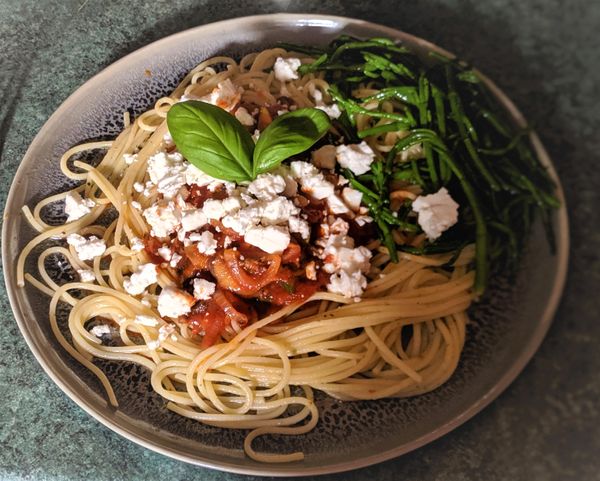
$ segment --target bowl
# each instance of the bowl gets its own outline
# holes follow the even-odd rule
[[[48,324],[48,299],[30,285],[20,289],[16,283],[14,259],[34,234],[19,210],[24,205],[31,206],[46,196],[65,190],[71,185],[59,170],[58,159],[69,147],[90,139],[113,137],[122,129],[122,112],[141,113],[176,86],[185,73],[201,61],[217,54],[238,55],[282,42],[323,44],[343,33],[361,37],[383,36],[393,38],[421,53],[433,51],[449,53],[424,40],[393,29],[359,20],[332,16],[277,14],[233,19],[194,28],[157,41],[117,61],[84,84],[57,109],[32,142],[16,174],[9,193],[4,216],[2,253],[8,294],[19,328],[39,363],[59,387],[85,411],[112,430],[141,445],[168,456],[193,464],[239,473],[278,476],[311,475],[350,470],[393,458],[434,440],[468,420],[500,394],[518,375],[540,344],[552,320],[565,281],[568,253],[568,224],[564,198],[552,164],[537,136],[532,134],[533,148],[556,182],[562,206],[555,214],[556,253],[549,252],[540,223],[535,225],[516,280],[494,279],[486,301],[475,306],[460,364],[449,381],[431,393],[408,399],[388,399],[366,402],[338,402],[324,395],[316,396],[321,416],[316,430],[298,437],[262,437],[254,443],[257,449],[286,452],[301,450],[307,455],[303,461],[276,465],[262,464],[245,457],[242,447],[245,431],[221,429],[203,425],[166,410],[164,401],[151,390],[148,375],[141,367],[126,363],[98,362],[112,381],[121,406],[117,410],[109,406],[98,380],[74,360],[57,343]],[[485,82],[516,123],[524,127],[525,120],[510,100],[485,76]],[[56,214],[50,210],[45,215],[51,220]],[[30,257],[27,269],[34,267]]]

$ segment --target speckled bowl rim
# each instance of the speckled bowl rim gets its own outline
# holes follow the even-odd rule
[[[552,163],[537,134],[532,133],[531,138],[537,154],[557,185],[557,192],[562,204],[556,216],[557,249],[556,254],[556,274],[548,302],[534,332],[520,355],[489,390],[465,409],[461,414],[416,439],[377,454],[349,460],[343,463],[324,465],[316,468],[292,470],[288,469],[280,470],[277,465],[265,465],[259,468],[247,468],[232,464],[212,461],[208,456],[191,457],[155,443],[150,436],[141,436],[106,418],[81,399],[74,386],[65,383],[46,361],[43,353],[30,336],[26,316],[19,309],[17,299],[17,286],[13,263],[9,256],[10,235],[15,223],[6,221],[9,215],[17,214],[20,207],[13,204],[19,180],[27,175],[33,153],[43,137],[46,126],[56,121],[84,96],[92,85],[110,78],[111,73],[134,59],[143,57],[157,45],[199,33],[216,35],[230,29],[247,29],[258,23],[288,24],[292,26],[359,26],[422,48],[453,56],[447,51],[425,40],[392,28],[361,20],[329,15],[301,14],[271,14],[236,18],[199,26],[158,40],[118,60],[90,79],[73,93],[53,114],[35,137],[16,173],[6,202],[2,232],[2,256],[5,281],[11,306],[21,332],[36,359],[54,382],[77,404],[90,415],[110,429],[130,440],[149,449],[179,460],[197,465],[235,473],[268,476],[307,476],[347,471],[379,463],[409,452],[439,438],[474,416],[491,402],[518,376],[540,345],[553,319],[564,287],[567,272],[569,243],[567,211],[563,191]],[[518,124],[525,125],[525,119],[510,99],[488,77],[482,76],[488,86],[513,117]]]

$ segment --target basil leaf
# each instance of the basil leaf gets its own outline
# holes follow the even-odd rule
[[[219,107],[200,101],[193,100],[174,104],[170,109],[167,115],[167,123],[170,133],[177,148],[188,161],[210,176],[223,180],[237,182],[251,180],[253,177],[251,160],[254,143],[250,134],[235,117]]]
[[[330,125],[330,120],[327,114],[321,110],[313,108],[303,108],[279,116],[262,132],[255,147],[253,158],[253,170],[254,176],[268,171],[276,167],[284,160],[292,156],[305,151],[317,142],[327,131]]]

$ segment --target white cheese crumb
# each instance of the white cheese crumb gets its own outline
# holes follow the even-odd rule
[[[323,111],[332,119],[337,119],[341,115],[341,111],[338,105],[335,103],[328,105],[323,102],[323,95],[321,91],[313,86],[311,86],[310,92],[312,96],[315,101],[315,108],[319,109]]]
[[[364,140],[360,144],[342,145],[336,147],[337,160],[342,167],[350,169],[355,175],[361,175],[370,170],[370,166],[375,158],[375,154],[369,145]]]
[[[98,338],[100,338],[104,335],[108,335],[112,334],[112,330],[111,326],[107,325],[98,325],[91,328],[89,332]]]
[[[159,328],[159,332],[158,339],[159,343],[163,342],[172,335],[176,328],[175,325],[171,324],[165,324]]]
[[[225,79],[223,82],[219,82],[216,88],[208,95],[201,98],[204,101],[219,107],[225,110],[230,111],[238,105],[241,99],[241,94],[243,93],[243,89],[234,85],[230,79]]]
[[[362,193],[359,191],[349,187],[345,187],[342,191],[342,197],[344,201],[349,208],[355,212],[359,210],[361,203],[362,197]]]
[[[273,68],[275,75],[276,79],[281,82],[285,82],[299,78],[298,69],[301,65],[301,61],[297,58],[289,58],[285,59],[281,57],[278,57],[275,62]]]
[[[209,219],[219,220],[226,215],[232,212],[234,212],[240,209],[241,205],[240,199],[237,197],[229,197],[223,200],[209,199],[204,202],[202,210],[205,216]]]
[[[66,239],[68,244],[73,246],[79,259],[83,261],[93,259],[103,254],[106,249],[106,245],[104,239],[99,239],[95,236],[91,236],[87,239],[81,235],[75,234],[70,234]]]
[[[143,184],[139,182],[135,182],[133,185],[134,190],[139,193],[142,193],[144,190],[144,184]]]
[[[144,210],[143,215],[148,223],[151,227],[151,234],[156,237],[163,238],[176,231],[180,223],[180,212],[173,202],[169,202],[168,204],[160,203],[155,204]]]
[[[232,191],[235,187],[235,183],[217,179],[207,174],[192,164],[188,164],[184,172],[185,178],[187,184],[195,184],[201,187],[206,186],[209,191],[213,192],[221,186],[224,186],[228,192]]]
[[[159,152],[148,159],[147,170],[151,180],[157,187],[158,192],[162,193],[166,199],[171,199],[177,195],[186,182],[185,169],[182,155],[177,152],[169,153]]]
[[[137,210],[141,210],[142,208],[141,204],[137,201],[132,201],[131,204],[132,207]]]
[[[80,281],[86,283],[93,282],[97,279],[93,271],[89,269],[77,269],[77,272],[80,278]]]
[[[323,174],[313,165],[307,162],[299,161],[295,161],[290,164],[292,174],[299,182],[302,186],[302,190],[316,199],[323,199],[334,194],[334,186],[324,178]]]
[[[161,247],[157,249],[157,251],[158,255],[164,259],[165,261],[169,261],[170,260],[172,256],[172,252],[169,246],[161,246]]]
[[[134,319],[134,323],[150,327],[154,327],[158,325],[159,324],[159,320],[157,318],[149,316],[143,315],[136,315]]]
[[[129,165],[133,164],[134,163],[138,160],[138,154],[131,154],[125,153],[124,155],[123,153],[123,158],[126,164]]]
[[[202,254],[208,255],[210,256],[215,254],[218,246],[217,241],[216,241],[212,232],[208,231],[204,231],[200,236],[197,246],[198,251]]]
[[[441,236],[441,234],[456,223],[458,219],[458,205],[449,194],[446,188],[442,187],[439,191],[433,194],[423,196],[419,196],[412,202],[412,209],[418,213],[418,222],[421,227],[427,236],[429,240],[434,240]]]
[[[327,197],[327,201],[330,212],[334,214],[344,214],[349,212],[350,210],[339,196],[335,194]]]
[[[248,126],[254,126],[255,121],[254,119],[247,110],[247,109],[243,107],[240,107],[236,110],[235,115],[236,119],[243,125]]]
[[[359,271],[349,273],[345,271],[341,271],[338,273],[332,274],[327,285],[328,292],[337,293],[349,298],[354,297],[360,297],[367,286],[367,281],[364,275]]]
[[[338,105],[335,103],[330,105],[322,104],[318,104],[314,107],[323,111],[332,119],[336,119],[340,116],[342,112]]]
[[[68,215],[67,222],[71,222],[80,218],[86,215],[91,212],[91,208],[93,208],[96,204],[93,200],[89,199],[83,199],[78,192],[72,191],[67,194],[65,198],[65,213]]]
[[[272,200],[285,190],[286,186],[285,180],[282,176],[269,173],[257,175],[257,178],[250,183],[247,188],[248,191],[257,198],[263,200]]]
[[[166,317],[177,318],[190,312],[192,306],[195,302],[194,298],[186,292],[170,286],[164,288],[161,292],[158,298],[158,310],[161,316]]]
[[[182,256],[177,253],[173,253],[169,265],[173,268],[177,267],[182,258]]]
[[[290,235],[286,228],[279,226],[271,226],[263,227],[257,226],[249,229],[244,236],[246,242],[257,247],[270,254],[283,252],[290,242]]]
[[[207,224],[208,219],[204,213],[201,209],[194,209],[192,210],[187,210],[182,212],[181,222],[182,228],[184,232],[188,232],[196,230],[201,227]]]
[[[324,169],[334,169],[336,162],[336,147],[333,145],[326,145],[316,150],[311,152],[312,163],[319,168]]]
[[[139,252],[143,250],[144,250],[145,246],[143,242],[140,238],[136,237],[135,237],[131,239],[130,244],[130,249],[134,252]]]
[[[354,221],[360,226],[364,226],[365,224],[373,222],[373,218],[369,216],[365,215],[359,215],[354,218]]]
[[[207,300],[211,298],[215,291],[216,287],[215,283],[208,281],[204,279],[193,279],[193,294],[195,299],[200,300]]]
[[[157,282],[158,280],[156,266],[151,263],[146,263],[148,264],[139,265],[129,278],[125,278],[123,282],[123,286],[126,292],[132,295],[137,295],[142,294],[147,287]]]
[[[310,226],[307,221],[302,219],[297,216],[291,216],[288,220],[288,224],[290,232],[294,233],[298,233],[304,240],[309,240],[310,236]]]

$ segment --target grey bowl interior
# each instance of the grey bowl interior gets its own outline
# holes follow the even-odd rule
[[[311,433],[297,437],[265,437],[256,442],[256,448],[272,451],[303,450],[307,456],[303,462],[275,466],[260,464],[245,457],[242,448],[245,432],[207,427],[166,411],[163,400],[152,392],[145,371],[132,364],[99,362],[114,383],[121,407],[117,410],[110,408],[96,379],[65,353],[53,338],[48,322],[48,300],[31,287],[18,288],[13,270],[17,254],[34,233],[20,213],[21,206],[33,204],[49,194],[65,190],[68,184],[58,169],[58,158],[68,147],[89,139],[115,135],[122,126],[122,111],[140,113],[173,88],[188,70],[207,57],[220,53],[236,55],[284,41],[322,44],[343,32],[359,36],[387,36],[395,38],[418,50],[440,49],[424,41],[398,31],[361,21],[329,16],[280,14],[236,19],[200,27],[166,38],[135,52],[112,65],[86,83],[67,100],[46,123],[28,150],[14,180],[7,203],[3,233],[3,257],[7,287],[17,322],[32,351],[48,374],[76,403],[105,425],[129,439],[154,450],[184,461],[234,472],[283,476],[315,474],[348,470],[388,459],[416,448],[442,435],[471,417],[497,396],[517,375],[536,350],[549,326],[561,293],[566,271],[568,250],[568,229],[565,205],[555,215],[558,250],[554,255],[550,253],[540,226],[535,227],[517,282],[509,283],[502,279],[494,279],[491,298],[476,307],[460,366],[447,384],[431,393],[411,399],[395,399],[367,402],[340,403],[324,396],[318,396],[321,417],[318,427]],[[491,88],[519,124],[525,122],[514,106],[491,82]],[[550,161],[536,136],[532,139],[540,157],[555,177]]]

